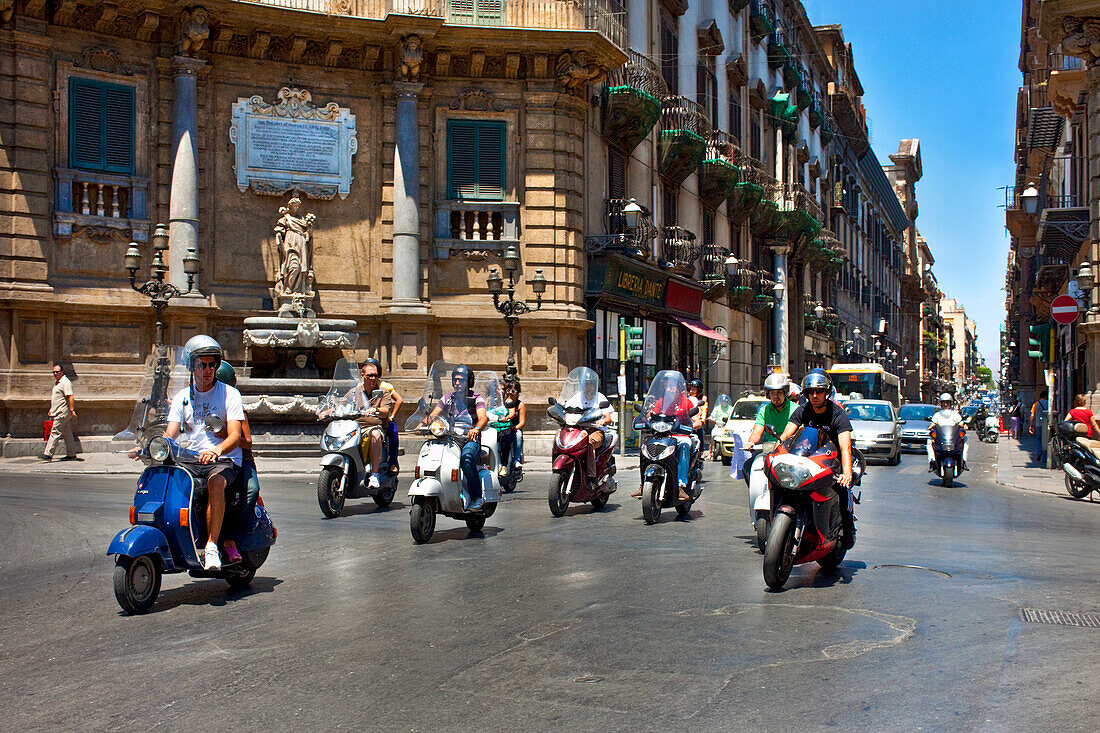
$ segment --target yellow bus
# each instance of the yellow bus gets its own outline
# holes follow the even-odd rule
[[[880,363],[852,363],[850,364],[835,364],[827,370],[836,390],[838,399],[849,399],[854,393],[865,399],[887,400],[896,406],[900,406],[900,377],[886,371]]]

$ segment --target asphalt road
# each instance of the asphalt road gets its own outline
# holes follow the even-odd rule
[[[529,474],[478,535],[442,516],[432,544],[413,545],[403,489],[390,511],[376,511],[371,500],[349,501],[343,518],[323,520],[308,478],[277,477],[264,482],[263,497],[279,529],[279,540],[249,591],[231,593],[224,582],[168,575],[153,614],[122,616],[112,594],[108,541],[127,521],[132,477],[0,475],[0,730],[276,730],[337,728],[386,731],[539,730],[1095,730],[1100,708],[1095,691],[1100,629],[1024,622],[1020,608],[1084,612],[1100,610],[1095,565],[1100,505],[1014,490],[992,483],[992,448],[972,446],[972,471],[952,490],[931,482],[921,455],[907,455],[899,468],[873,466],[864,484],[857,545],[834,576],[809,565],[796,567],[784,592],[767,592],[748,520],[746,488],[710,463],[706,490],[688,520],[667,509],[659,526],[645,526],[626,476],[604,512],[580,506],[558,520],[546,508],[547,474]]]

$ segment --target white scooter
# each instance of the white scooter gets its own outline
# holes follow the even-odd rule
[[[361,453],[362,428],[357,420],[370,411],[370,403],[382,396],[382,390],[375,390],[368,397],[362,393],[357,380],[358,368],[354,361],[342,359],[337,362],[331,388],[320,403],[319,418],[329,420],[319,445],[324,453],[317,482],[318,503],[325,517],[334,518],[341,515],[346,498],[371,497],[379,508],[387,508],[396,496],[397,477],[389,474],[384,429],[381,465],[377,468],[380,478],[378,486],[370,486],[370,473]]]
[[[759,551],[763,553],[770,528],[772,515],[771,496],[769,485],[764,469],[764,456],[776,448],[775,440],[759,444],[751,449],[752,454],[743,467],[743,477],[748,487],[749,501],[748,500],[750,522],[756,533]]]
[[[470,497],[460,465],[461,451],[467,441],[466,436],[476,419],[476,410],[460,398],[456,410],[451,395],[445,395],[443,386],[449,383],[455,367],[438,360],[431,368],[424,395],[405,430],[428,436],[420,451],[415,472],[415,479],[408,492],[411,505],[410,528],[414,541],[418,544],[429,543],[434,533],[437,514],[465,521],[471,532],[480,532],[487,519],[492,516],[501,497],[498,475],[499,464],[496,431],[488,427],[482,432],[478,469],[483,505],[479,510],[468,510]],[[475,380],[474,392],[483,398],[489,410],[501,399],[499,384],[494,372],[480,372]],[[443,407],[436,415],[436,406]]]
[[[983,437],[985,442],[992,443],[997,443],[999,439],[1000,425],[998,416],[990,414],[986,419],[983,429]]]

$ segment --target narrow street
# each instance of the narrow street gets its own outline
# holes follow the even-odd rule
[[[1022,621],[1021,609],[1092,612],[1100,601],[1090,550],[1096,543],[1100,505],[994,484],[996,447],[974,443],[971,472],[952,490],[932,481],[921,455],[906,454],[900,467],[873,466],[864,484],[857,545],[834,576],[809,565],[796,567],[784,592],[767,593],[747,516],[745,484],[730,479],[721,464],[708,464],[706,490],[687,521],[668,509],[657,526],[644,525],[628,471],[608,507],[595,515],[586,504],[555,520],[546,505],[547,473],[531,472],[478,535],[443,517],[433,543],[416,547],[409,534],[404,482],[392,509],[378,512],[369,500],[351,502],[338,520],[322,519],[311,477],[270,476],[262,493],[279,531],[278,543],[248,592],[230,592],[224,582],[169,575],[151,615],[122,616],[112,594],[108,541],[126,522],[134,477],[5,475],[0,481],[0,723],[3,730],[289,729],[342,727],[358,730],[591,730],[1048,729],[1093,729],[1100,707],[1092,695],[1098,630]]]

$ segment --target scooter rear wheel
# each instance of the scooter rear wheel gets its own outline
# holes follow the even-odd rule
[[[754,523],[759,551],[764,554],[769,528],[769,524],[767,518],[763,516],[758,516]]]
[[[784,513],[777,513],[772,523],[764,552],[763,567],[763,573],[766,584],[773,590],[780,590],[789,577],[793,566],[793,545],[795,530],[792,518]]]
[[[151,610],[159,593],[161,582],[161,573],[158,561],[152,556],[147,554],[134,558],[122,556],[117,558],[113,579],[115,597],[121,608],[128,614],[144,614]]]
[[[330,466],[325,466],[319,473],[317,484],[318,503],[322,512],[326,518],[334,518],[340,516],[345,503],[345,496],[339,489],[342,472]]]
[[[371,496],[374,502],[379,508],[387,508],[392,502],[396,494],[396,482],[394,485],[387,489],[383,489]]]
[[[608,494],[599,494],[592,499],[591,503],[593,510],[598,511],[602,510],[607,504],[609,496]]]
[[[248,570],[244,572],[228,576],[225,579],[232,590],[237,591],[242,590],[249,587],[254,578],[256,570]]]
[[[465,520],[468,528],[471,533],[481,532],[485,524],[486,520],[486,516],[468,516]]]
[[[1067,473],[1065,476],[1065,486],[1068,494],[1072,497],[1078,499],[1083,498],[1089,494],[1091,490],[1085,482],[1076,480]]]

